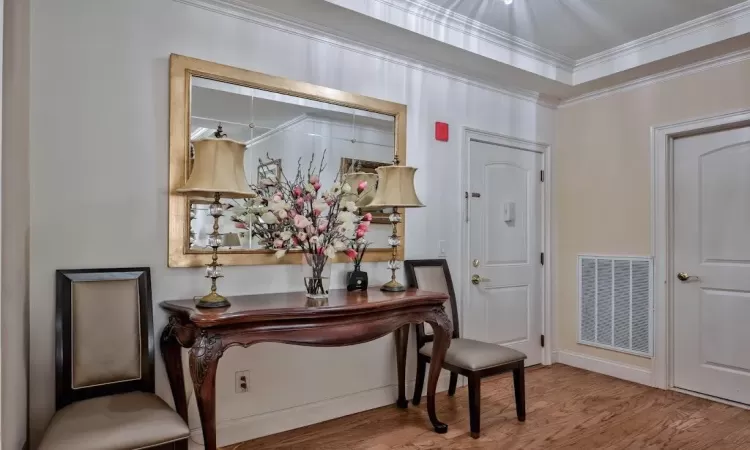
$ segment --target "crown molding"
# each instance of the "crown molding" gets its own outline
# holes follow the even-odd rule
[[[575,69],[584,68],[596,64],[607,62],[628,54],[642,51],[654,45],[670,40],[679,39],[694,33],[722,25],[750,13],[750,0],[735,5],[658,32],[587,57],[575,61]]]
[[[576,60],[533,43],[488,25],[425,0],[374,0],[380,3],[400,10],[410,15],[425,19],[440,27],[447,27],[506,49],[508,52],[519,53],[564,70],[572,71],[576,63]]]
[[[326,27],[289,16],[239,0],[172,0],[176,2],[188,5],[246,21],[254,24],[330,45],[349,51],[376,58],[391,63],[439,76],[473,86],[506,95],[518,99],[532,102],[550,108],[556,108],[559,103],[558,99],[541,93],[522,89],[511,88],[473,79],[430,63],[365,43],[339,33]]]
[[[604,97],[673,79],[740,62],[750,59],[750,49],[746,49],[723,55],[713,58],[641,78],[607,88],[594,91],[575,97],[561,101],[558,106],[561,108],[568,107],[586,101]]]

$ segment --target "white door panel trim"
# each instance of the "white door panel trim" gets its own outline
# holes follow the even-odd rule
[[[651,385],[664,389],[673,389],[673,326],[672,322],[673,304],[672,299],[675,269],[671,263],[672,247],[672,218],[673,156],[675,139],[723,129],[729,129],[750,125],[750,108],[736,111],[651,127],[651,155],[652,161],[651,200],[651,245],[655,269],[654,286],[654,354],[652,360],[652,368]]]
[[[542,349],[541,362],[545,365],[552,364],[553,351],[556,347],[554,324],[555,317],[552,286],[554,259],[552,251],[553,235],[551,226],[552,208],[552,200],[551,189],[553,177],[552,170],[552,157],[551,146],[545,143],[531,141],[497,133],[490,132],[463,126],[463,138],[461,150],[461,191],[457,194],[461,196],[463,208],[467,208],[464,198],[464,192],[470,192],[469,185],[469,149],[471,141],[500,145],[511,148],[539,153],[543,155],[544,180],[542,190],[542,247],[544,254],[544,264],[542,268],[542,332],[545,337],[545,345]],[[456,290],[461,293],[461,303],[465,302],[469,298],[471,285],[468,281],[471,275],[470,253],[468,237],[469,233],[469,224],[465,221],[461,221],[461,262],[459,276],[453,278],[458,280]],[[464,318],[464,305],[461,304],[459,318],[462,328],[466,329]],[[466,217],[470,211],[464,209],[461,216]],[[538,257],[532,254],[532,258]]]

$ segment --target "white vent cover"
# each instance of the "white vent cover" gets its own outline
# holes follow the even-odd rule
[[[626,257],[580,256],[578,270],[579,292],[579,343],[644,356],[652,356],[651,326],[652,322],[652,262],[650,257]]]

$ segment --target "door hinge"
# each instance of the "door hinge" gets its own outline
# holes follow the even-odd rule
[[[541,347],[545,347],[545,336],[543,335],[541,335],[540,344],[541,342]]]
[[[542,170],[541,171],[540,181],[543,182],[545,181],[545,172],[546,171]]]
[[[543,253],[541,253],[541,257],[540,259],[541,265],[544,265],[545,263],[545,254]]]

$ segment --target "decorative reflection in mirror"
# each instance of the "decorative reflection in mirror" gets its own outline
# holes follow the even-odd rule
[[[174,192],[191,171],[194,156],[192,142],[213,136],[219,126],[228,138],[245,144],[244,170],[248,185],[260,185],[269,179],[294,178],[300,164],[305,171],[309,164],[317,165],[323,160],[325,167],[320,177],[324,188],[352,173],[374,173],[377,167],[405,161],[405,106],[379,100],[176,55],[171,57],[170,165],[170,238],[169,267],[200,266],[209,260],[208,236],[213,231],[213,218],[209,213],[206,199],[181,197]],[[241,219],[247,199],[224,199],[225,212],[219,221],[220,231],[224,236],[221,259],[224,264],[235,265],[294,263],[301,261],[299,254],[291,253],[277,262],[271,250],[265,250]],[[364,261],[386,261],[390,257],[388,211],[373,211],[373,220],[367,239],[372,242]],[[403,223],[400,232],[403,237]]]

